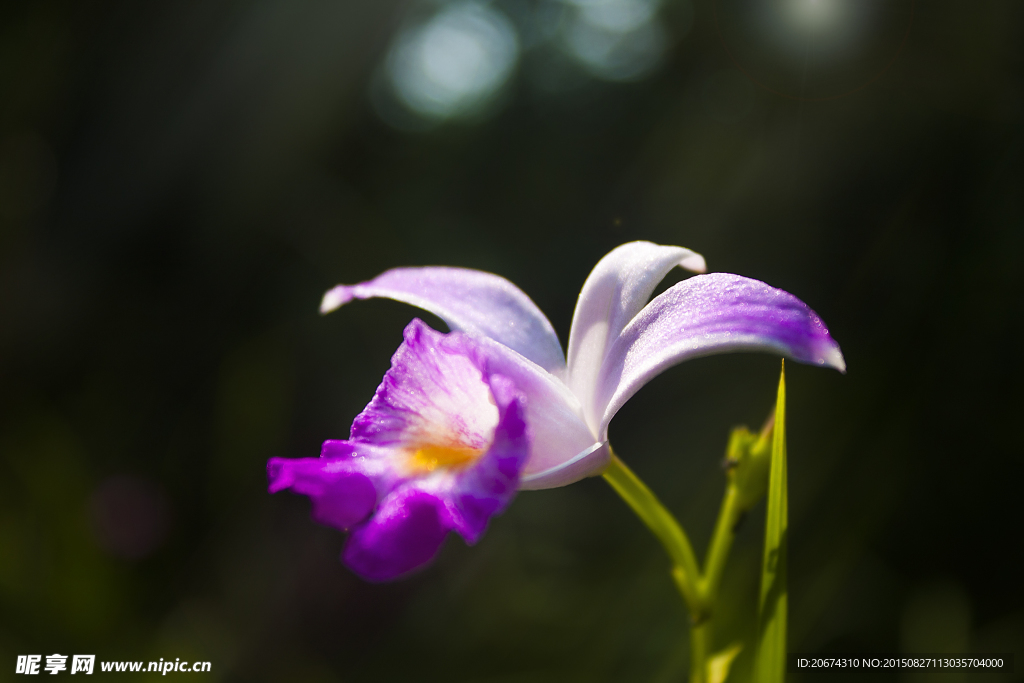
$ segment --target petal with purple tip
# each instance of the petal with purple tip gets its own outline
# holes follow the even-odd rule
[[[716,273],[697,276],[679,283],[654,299],[629,323],[609,349],[598,383],[598,405],[604,406],[599,435],[606,438],[608,423],[625,402],[642,386],[669,367],[691,358],[735,351],[765,351],[779,354],[800,362],[833,367],[845,373],[845,362],[839,347],[815,312],[793,295],[759,281],[731,274]]]
[[[490,338],[516,351],[552,373],[564,372],[565,362],[561,346],[550,322],[528,296],[511,282],[495,274],[469,269],[445,267],[394,268],[369,281],[354,285],[338,285],[324,294],[320,312],[327,313],[354,299],[381,297],[395,299],[429,311],[444,320],[452,330],[459,330],[472,335]]]

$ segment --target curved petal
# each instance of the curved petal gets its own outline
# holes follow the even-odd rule
[[[583,468],[563,471],[556,477],[548,476],[550,472],[560,468],[584,451],[593,447],[597,441],[593,431],[584,420],[579,402],[564,383],[529,360],[508,348],[489,340],[477,340],[486,359],[484,372],[508,377],[526,400],[525,409],[526,419],[531,435],[530,455],[523,469],[520,488],[533,489],[561,486],[594,474],[596,470]],[[604,465],[597,463],[598,470]]]
[[[372,581],[385,581],[398,578],[430,562],[438,553],[446,535],[453,525],[445,504],[439,497],[416,488],[406,488],[387,497],[369,521],[353,530],[344,546],[342,558],[346,565],[363,578]]]
[[[744,350],[774,352],[801,362],[833,367],[845,373],[845,362],[839,347],[814,311],[793,295],[759,281],[735,275],[717,273],[697,276],[679,283],[654,299],[630,322],[611,346],[600,374],[598,389],[598,405],[603,406],[599,437],[606,438],[608,424],[617,411],[637,390],[668,367],[694,357]]]
[[[636,241],[619,246],[602,258],[587,278],[580,293],[574,313],[568,345],[568,383],[583,405],[585,414],[592,427],[596,428],[600,413],[594,400],[597,380],[607,350],[623,329],[645,305],[656,286],[673,267],[679,266],[695,272],[704,272],[705,264],[702,256],[688,249],[672,246],[664,246],[644,241]]]
[[[607,467],[610,459],[610,454],[607,441],[595,443],[564,462],[544,470],[523,476],[519,487],[524,490],[537,490],[564,486],[600,473]]]
[[[370,281],[354,285],[338,285],[324,294],[320,310],[327,313],[354,299],[381,297],[395,299],[424,309],[443,319],[451,329],[489,338],[511,348],[551,372],[561,373],[565,367],[564,355],[551,323],[529,297],[511,282],[495,274],[469,269],[443,267],[393,268]]]

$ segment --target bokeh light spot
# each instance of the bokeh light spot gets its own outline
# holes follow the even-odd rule
[[[564,51],[593,76],[607,81],[636,81],[649,75],[659,64],[670,43],[668,31],[658,17],[659,0],[565,0],[566,4],[574,10],[571,18],[566,24],[562,34]]]
[[[585,21],[593,26],[613,32],[621,33],[634,30],[651,21],[658,8],[657,0],[570,0],[570,4],[575,5],[581,12]]]
[[[476,111],[493,97],[510,77],[519,56],[518,38],[514,27],[506,17],[497,10],[477,2],[466,2],[448,7],[426,22],[399,35],[389,55],[387,69],[390,81],[399,100],[416,113],[433,119],[444,119]]]
[[[570,54],[594,76],[608,81],[629,81],[638,80],[649,74],[659,63],[668,44],[667,34],[660,22],[653,21],[626,32],[612,31],[589,22],[584,14],[582,19],[571,23],[565,34],[565,44]]]

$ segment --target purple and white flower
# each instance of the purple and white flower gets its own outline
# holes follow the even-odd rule
[[[267,464],[271,492],[289,489],[312,498],[314,520],[351,532],[342,555],[347,566],[370,580],[391,580],[427,563],[435,556],[449,530],[455,530],[472,544],[481,536],[490,517],[505,509],[517,490],[521,470],[530,451],[522,396],[510,380],[491,371],[487,358],[469,336],[461,333],[441,334],[416,318],[406,328],[403,341],[373,399],[354,421],[348,441],[327,440],[323,445],[320,458],[290,459],[274,458]]]
[[[614,249],[597,264],[581,290],[571,325],[567,361],[550,322],[525,293],[503,277],[480,271],[447,267],[395,268],[363,284],[338,286],[325,293],[320,310],[327,313],[354,299],[386,297],[415,305],[439,316],[453,331],[445,336],[414,319],[375,397],[354,423],[349,441],[326,441],[320,459],[272,459],[269,465],[272,492],[288,488],[313,498],[316,520],[351,531],[343,556],[348,565],[366,578],[381,580],[397,577],[431,560],[449,529],[473,543],[480,536],[489,517],[505,508],[516,490],[558,487],[601,472],[609,463],[608,425],[618,410],[645,384],[670,366],[691,358],[735,351],[770,351],[798,361],[846,370],[843,355],[818,316],[797,297],[756,280],[723,273],[698,275],[678,283],[648,302],[655,287],[675,265],[699,273],[705,271],[704,257],[688,249],[635,241]]]

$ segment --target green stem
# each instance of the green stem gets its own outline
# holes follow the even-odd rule
[[[730,483],[727,487],[722,503],[714,532],[706,558],[706,562],[701,584],[701,592],[705,602],[709,609],[715,604],[727,557],[731,548],[735,535],[734,531],[742,512],[739,506],[740,495],[737,487]]]
[[[735,537],[734,530],[742,512],[739,506],[740,494],[736,486],[730,482],[727,487],[720,509],[714,532],[706,557],[704,570],[698,587],[706,620],[692,625],[691,636],[691,660],[690,683],[706,683],[708,658],[712,644],[712,619],[717,603],[718,592],[727,557]]]
[[[687,536],[677,521],[643,482],[612,452],[610,463],[603,476],[663,544],[673,563],[672,575],[691,613],[690,656],[690,683],[706,683],[708,660],[712,643],[712,626],[711,622],[726,561],[735,537],[734,530],[743,511],[743,494],[734,477],[730,477],[720,509],[702,573]]]
[[[698,564],[688,538],[679,524],[644,483],[612,452],[609,466],[603,474],[604,478],[627,503],[662,543],[674,564],[673,575],[690,610],[692,618],[695,624],[703,619],[704,611],[700,590],[701,578]]]
[[[690,674],[689,683],[705,683],[707,672],[707,662],[709,639],[710,623],[706,621],[700,624],[692,624],[690,636]]]

